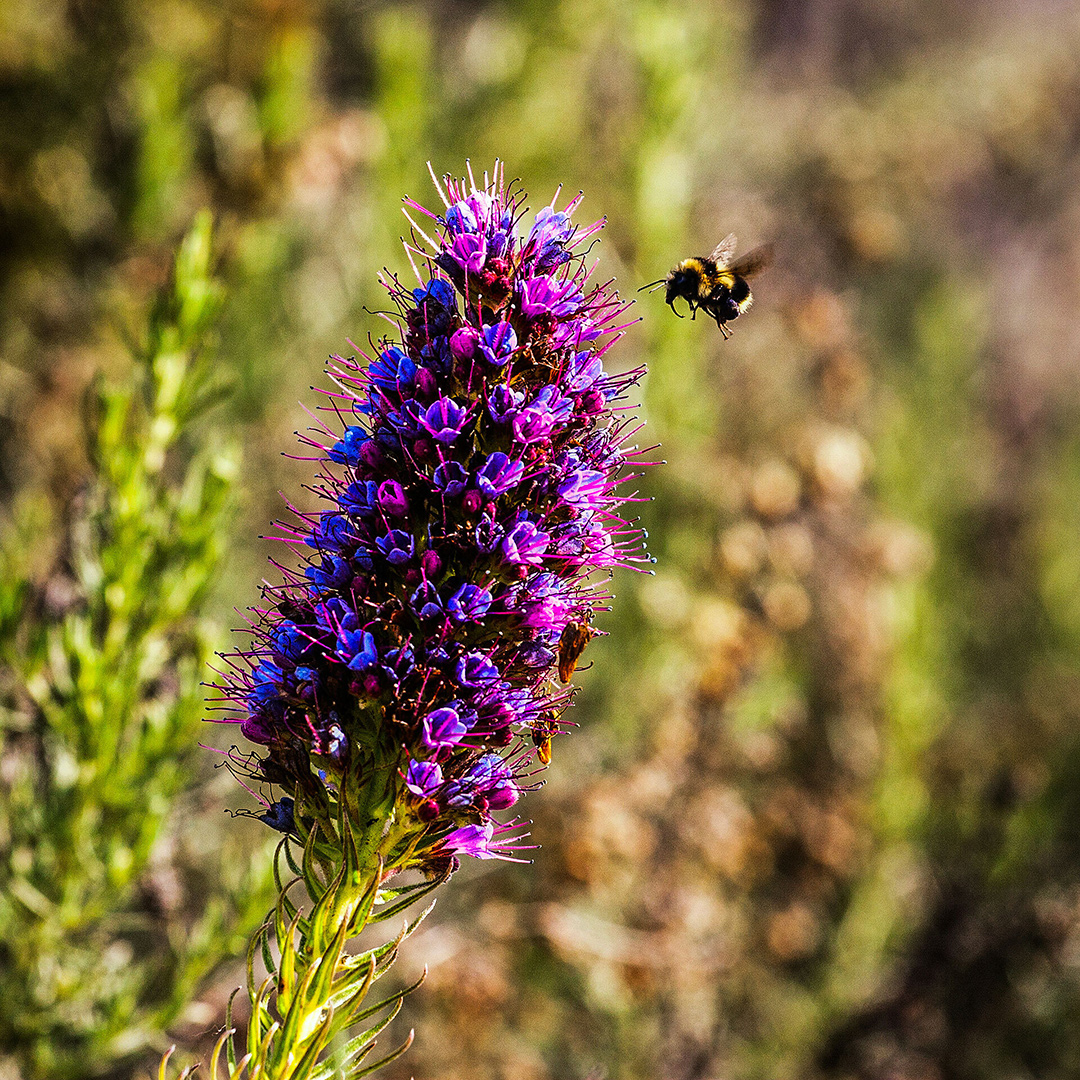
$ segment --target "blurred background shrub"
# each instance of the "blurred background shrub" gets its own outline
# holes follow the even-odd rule
[[[387,1075],[453,1078],[651,1078],[858,1077],[873,1080],[1073,1076],[1080,1068],[1080,659],[1080,399],[1080,23],[1073,3],[782,0],[672,5],[659,0],[402,3],[325,0],[16,0],[0,9],[0,493],[9,534],[32,537],[30,580],[49,582],[66,563],[68,524],[97,467],[83,451],[79,406],[96,371],[122,386],[134,363],[116,336],[167,280],[173,246],[201,205],[214,208],[227,291],[213,363],[233,393],[195,429],[204,444],[243,443],[238,513],[215,532],[227,565],[205,607],[221,623],[255,599],[281,490],[298,500],[311,466],[282,456],[325,355],[380,332],[378,269],[402,270],[400,196],[433,201],[424,161],[455,174],[502,156],[540,206],[559,182],[588,195],[582,210],[609,216],[599,258],[627,293],[728,233],[777,244],[778,259],[728,343],[707,324],[676,321],[654,295],[612,360],[651,363],[643,410],[669,464],[644,480],[657,577],[621,581],[574,714],[581,729],[557,747],[552,781],[531,807],[541,848],[532,867],[475,866],[460,874],[402,963],[431,964],[429,981],[404,1010],[418,1043]],[[176,813],[149,862],[224,898],[214,850],[262,841],[219,811],[248,804],[216,779]],[[192,1050],[205,1045],[239,971],[209,977],[170,1034]],[[81,1069],[127,1075],[134,1066],[101,1048]],[[5,736],[5,770],[20,769],[19,732]],[[151,868],[131,880],[145,894]]]
[[[182,823],[196,773],[192,766],[204,708],[204,683],[215,631],[202,614],[229,526],[238,454],[196,425],[222,388],[213,374],[206,341],[222,296],[210,273],[210,215],[204,212],[180,248],[171,285],[160,297],[122,383],[98,383],[86,391],[89,477],[77,495],[61,507],[33,489],[17,492],[4,545],[0,584],[0,655],[3,659],[2,766],[0,777],[0,1046],[6,1069],[28,1076],[78,1076],[101,1072],[161,1042],[163,1029],[180,1016],[201,979],[240,948],[268,901],[266,867],[245,862],[222,875],[224,850],[191,848]]]

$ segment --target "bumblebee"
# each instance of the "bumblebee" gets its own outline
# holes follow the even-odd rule
[[[730,233],[716,247],[708,257],[698,256],[685,259],[672,268],[665,277],[641,287],[652,291],[664,285],[666,292],[665,301],[679,317],[683,317],[675,308],[675,300],[680,297],[686,300],[693,319],[699,309],[714,319],[726,339],[732,333],[725,325],[750,308],[753,299],[748,280],[763,270],[771,263],[773,255],[771,245],[758,248],[732,263],[736,245],[736,236]]]

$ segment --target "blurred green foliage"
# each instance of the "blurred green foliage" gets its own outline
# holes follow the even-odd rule
[[[0,479],[9,518],[61,551],[71,502],[90,474],[73,417],[93,372],[126,373],[128,361],[102,327],[144,305],[166,276],[172,243],[201,204],[218,215],[229,294],[214,362],[236,389],[217,417],[244,441],[242,506],[228,537],[227,571],[209,604],[219,613],[251,603],[269,546],[254,539],[279,511],[279,489],[298,500],[311,466],[282,456],[323,356],[380,333],[378,269],[403,273],[401,195],[432,203],[424,162],[455,173],[503,157],[539,207],[560,182],[588,194],[580,214],[608,215],[600,266],[631,290],[734,229],[747,246],[771,238],[779,257],[730,342],[644,298],[641,322],[609,356],[615,364],[651,363],[643,410],[669,464],[643,480],[657,578],[623,581],[575,710],[581,729],[557,748],[553,781],[529,806],[542,847],[531,868],[479,867],[460,875],[401,962],[432,963],[430,980],[404,1010],[418,1042],[392,1075],[475,1077],[744,1077],[974,1078],[1071,1076],[1080,1068],[1080,837],[1078,821],[1080,662],[1077,217],[1080,212],[1080,24],[1070,3],[784,0],[669,5],[656,0],[411,3],[346,0],[18,0],[0,10]],[[227,842],[218,807],[244,803],[229,791],[197,804],[174,829],[208,847]],[[232,972],[201,987],[197,1021],[173,1030],[191,1046],[220,1019]]]
[[[200,614],[221,559],[238,468],[237,451],[212,439],[199,449],[192,445],[196,422],[221,392],[206,342],[221,305],[221,285],[210,276],[210,215],[204,213],[179,248],[173,284],[158,300],[134,366],[119,385],[100,382],[88,391],[91,479],[55,522],[39,497],[20,492],[3,552],[0,628],[4,681],[2,804],[0,810],[0,1047],[27,1077],[98,1074],[160,1039],[162,1030],[183,1011],[201,978],[244,941],[268,896],[255,864],[230,895],[224,881],[194,910],[163,866],[154,866],[174,802],[190,783],[215,630]],[[50,528],[60,547],[41,542]]]

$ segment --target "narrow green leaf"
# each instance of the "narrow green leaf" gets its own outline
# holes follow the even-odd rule
[[[402,1003],[399,1001],[386,1017],[378,1023],[350,1040],[324,1063],[323,1067],[310,1080],[321,1080],[334,1074],[344,1072],[353,1064],[365,1057],[376,1044],[377,1037],[390,1024],[400,1011]]]
[[[228,1039],[226,1047],[227,1065],[228,1063],[230,1079],[237,1075],[237,1064],[235,1050],[235,1037]],[[227,1005],[225,1023],[227,1029],[233,1029],[232,1018],[233,1002],[239,991],[237,987],[230,995]]]
[[[280,1013],[290,1008],[295,991],[297,957],[296,933],[300,918],[299,912],[278,942],[281,960],[277,983],[277,1004]]]
[[[415,1034],[414,1030],[410,1030],[408,1037],[402,1044],[388,1055],[363,1069],[351,1071],[346,1074],[349,1080],[356,1080],[371,1073],[395,1060],[404,1054],[412,1044]]]
[[[444,875],[431,881],[420,882],[402,889],[392,890],[397,898],[385,907],[376,907],[372,912],[367,921],[371,925],[384,921],[397,915],[430,893],[448,880],[449,874]]]
[[[427,966],[415,982],[376,1004],[356,1013],[351,1019],[350,1023],[357,1023],[368,1018],[393,1003],[403,1001],[404,997],[416,990],[427,977]]]
[[[272,953],[270,941],[270,932],[268,922],[265,922],[255,934],[260,940],[262,957],[267,970],[272,975],[276,973],[276,965]]]
[[[231,1044],[234,1029],[227,1027],[217,1041],[211,1056],[209,1067],[209,1080],[217,1080],[218,1066],[220,1057],[222,1050],[227,1044]]]

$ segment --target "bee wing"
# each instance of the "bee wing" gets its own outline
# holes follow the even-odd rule
[[[745,278],[750,278],[764,270],[774,261],[774,250],[773,245],[767,244],[753,250],[728,267],[730,271]]]
[[[725,238],[720,241],[709,256],[710,260],[714,261],[722,268],[727,267],[735,252],[737,245],[737,239],[735,233],[729,233]]]

